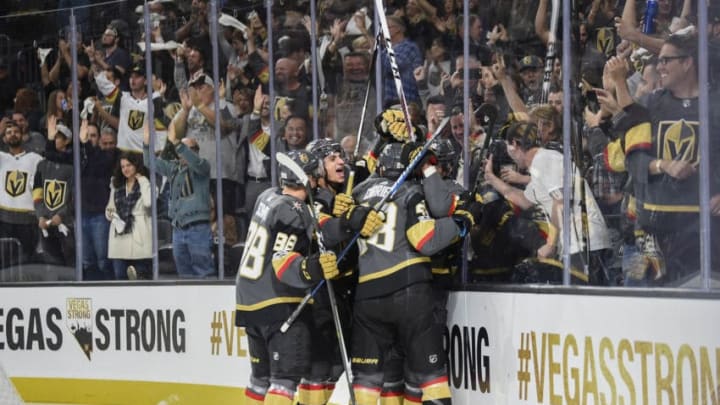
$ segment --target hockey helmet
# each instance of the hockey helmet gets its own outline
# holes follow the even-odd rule
[[[318,177],[325,177],[324,158],[334,153],[339,153],[344,160],[344,151],[339,143],[332,140],[322,138],[311,141],[306,147],[306,150],[312,153],[318,161],[318,168],[316,173]]]
[[[445,138],[437,138],[432,141],[429,147],[429,151],[435,156],[439,165],[446,171],[448,176],[453,174],[456,172],[459,161],[455,148],[451,141]]]
[[[287,154],[307,175],[315,177],[319,164],[318,159],[313,154],[303,150],[294,150],[287,153]],[[280,185],[290,187],[304,187],[299,177],[294,174],[290,169],[281,164],[280,163],[279,168]]]
[[[423,147],[418,143],[391,143],[384,146],[378,158],[378,172],[381,176],[392,179],[398,178],[408,166],[418,152]]]

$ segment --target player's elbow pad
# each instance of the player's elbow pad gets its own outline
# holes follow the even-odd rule
[[[435,227],[436,221],[433,219],[419,221],[407,229],[406,234],[408,240],[414,249],[424,255],[430,256],[440,250],[434,248],[434,239],[436,230]]]

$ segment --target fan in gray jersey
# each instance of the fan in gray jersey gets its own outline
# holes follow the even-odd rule
[[[248,338],[251,363],[251,381],[246,390],[245,404],[262,404],[263,402],[284,405],[291,405],[299,380],[310,372],[310,321],[308,315],[301,315],[286,333],[279,333],[280,327],[305,295],[305,290],[324,278],[329,279],[338,276],[335,253],[317,253],[317,248],[313,244],[313,219],[306,201],[308,195],[305,187],[295,175],[285,167],[280,166],[281,188],[270,188],[259,196],[255,205],[236,281],[236,324],[245,327]],[[288,155],[310,175],[317,168],[317,160],[306,151],[292,151]]]
[[[442,341],[442,330],[433,319],[432,277],[429,257],[453,243],[466,231],[464,221],[456,222],[454,217],[434,219],[429,216],[421,186],[415,179],[405,181],[384,206],[385,224],[373,237],[360,239],[359,276],[353,313],[352,342],[352,360],[355,396],[359,405],[375,405],[381,393],[385,356],[392,347],[399,348],[406,359],[407,366],[404,378],[418,383],[422,388],[422,400],[439,404],[451,404],[450,392],[446,375]],[[359,205],[373,206],[389,193],[394,183],[410,161],[411,152],[416,150],[416,145],[395,143],[385,146],[378,159],[379,177],[372,177],[362,183],[352,192]]]

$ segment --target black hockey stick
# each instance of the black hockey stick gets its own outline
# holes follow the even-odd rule
[[[380,35],[376,39],[371,58],[370,68],[368,69],[369,75],[368,85],[366,89],[360,121],[356,137],[356,141],[352,158],[355,159],[358,155],[362,133],[364,125],[371,88],[372,86],[369,84],[372,82],[371,77],[373,77],[373,72],[376,61],[378,54],[378,47]]]
[[[384,39],[385,49],[389,59],[395,86],[407,127],[408,137],[411,141],[416,141],[411,121],[411,117],[409,111],[403,88],[400,72],[393,49],[387,20],[385,14],[382,0],[375,0],[375,7],[379,22],[383,39]]]
[[[551,0],[552,5],[551,12],[551,18],[545,62],[544,73],[540,103],[543,104],[547,103],[549,95],[551,81],[554,62],[556,57],[556,49],[555,51],[557,32],[557,28],[559,16],[560,0]]]
[[[433,135],[426,142],[421,150],[409,164],[407,168],[402,173],[395,182],[387,195],[375,205],[374,209],[381,210],[389,198],[391,198],[423,158],[429,148],[431,143],[442,133],[450,118],[446,116],[441,122]],[[307,294],[281,327],[281,332],[287,331],[306,305],[316,294],[325,282],[325,280],[321,280],[318,284],[311,292]],[[349,242],[342,252],[338,256],[338,263],[349,253],[352,246],[361,235],[358,231]]]
[[[495,134],[493,133],[498,114],[498,108],[492,104],[484,103],[474,112],[481,114],[483,125],[485,128],[485,138],[482,146],[479,152],[479,158],[483,161],[487,156],[487,152]],[[471,191],[474,196],[480,189],[483,179],[482,173],[479,170]],[[475,153],[472,151],[471,156],[471,160],[468,165],[469,170],[472,165],[472,157]],[[483,168],[482,164],[479,168]]]
[[[323,235],[320,229],[318,219],[314,207],[314,203],[312,195],[312,191],[308,177],[302,168],[286,154],[279,152],[276,155],[276,161],[288,169],[299,179],[306,189],[310,203],[308,207],[313,221],[313,227],[315,231],[320,252],[323,253],[327,252],[324,242]],[[322,279],[326,281],[331,310],[335,326],[344,369],[345,371],[350,397],[350,404],[355,405],[356,403],[352,387],[352,374],[350,362],[346,346],[333,286],[329,279]]]

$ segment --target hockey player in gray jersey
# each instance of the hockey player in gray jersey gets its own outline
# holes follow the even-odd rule
[[[418,166],[416,173],[422,178],[422,187],[429,213],[432,218],[454,217],[459,220],[462,218],[468,230],[476,223],[475,217],[479,219],[482,211],[482,204],[471,200],[470,195],[453,177],[457,169],[458,157],[451,142],[443,138],[436,138],[430,145],[428,154]],[[440,328],[445,328],[447,315],[446,307],[448,296],[448,289],[459,266],[462,250],[462,238],[431,257],[431,265],[433,277],[432,285],[434,306],[434,319]],[[422,395],[420,387],[413,381],[405,381],[403,377],[405,360],[399,348],[394,348],[388,356],[384,370],[384,380],[380,405],[401,403],[403,395],[411,403],[419,402]],[[423,147],[419,144],[415,144],[415,149]]]
[[[386,354],[393,346],[401,348],[407,361],[406,379],[418,382],[422,390],[423,404],[451,404],[442,345],[442,331],[433,319],[432,278],[429,257],[456,241],[464,229],[465,220],[457,222],[451,217],[433,219],[429,216],[420,184],[415,180],[407,180],[398,189],[394,196],[387,201],[383,210],[386,218],[383,227],[370,238],[360,239],[359,276],[353,311],[352,350],[352,365],[355,378],[353,388],[358,405],[375,405],[380,396],[383,379],[383,367]],[[385,197],[409,162],[413,146],[395,143],[385,146],[378,159],[379,177],[372,177],[362,183],[352,192],[359,204],[373,206]]]
[[[310,329],[309,310],[299,317],[285,334],[279,332],[280,327],[303,297],[306,289],[323,279],[331,279],[338,275],[335,253],[318,253],[313,243],[313,227],[310,209],[305,202],[308,196],[306,189],[290,170],[280,165],[280,176],[281,188],[271,188],[262,193],[256,202],[236,280],[236,324],[246,328],[251,361],[251,381],[246,390],[245,404],[271,403],[281,405],[291,405],[300,378],[310,373]],[[318,161],[307,151],[293,151],[288,154],[306,173],[311,174],[317,169]]]
[[[338,217],[332,216],[336,195],[347,196],[339,192],[346,191],[346,169],[343,150],[339,143],[324,139],[318,139],[309,143],[305,149],[315,155],[319,162],[316,174],[318,186],[313,190],[313,199],[320,226],[327,248],[340,252],[353,235],[358,232],[365,237],[370,236],[382,226],[382,218],[373,208],[348,204],[345,200],[337,206],[336,211],[340,211]],[[312,338],[311,371],[302,381],[298,390],[300,403],[307,405],[321,405],[327,403],[343,370],[342,361],[326,288],[322,288],[314,297],[316,302],[310,307],[315,327],[311,331]],[[333,284],[344,334],[349,337],[350,314],[351,308],[350,304],[356,280],[357,249],[356,244],[338,265],[341,275]]]

